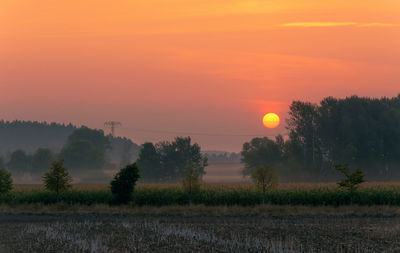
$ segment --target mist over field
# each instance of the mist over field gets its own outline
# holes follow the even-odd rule
[[[41,175],[49,168],[52,161],[58,158],[64,158],[62,153],[68,145],[68,138],[79,128],[70,124],[66,125],[54,123],[23,121],[0,121],[0,137],[1,141],[0,152],[0,165],[14,172],[13,177],[17,183],[41,183]],[[140,147],[129,139],[121,137],[106,136],[103,131],[98,131],[100,137],[105,136],[109,141],[106,148],[103,150],[104,154],[93,152],[83,153],[83,155],[89,155],[88,159],[83,159],[75,156],[74,159],[80,159],[80,162],[71,164],[72,173],[76,183],[108,183],[112,177],[121,166],[137,160],[139,153]],[[239,182],[244,180],[241,174],[240,155],[223,151],[202,151],[203,156],[207,156],[210,164],[207,168],[206,175],[203,179],[207,182]],[[95,141],[91,140],[92,146],[80,141],[77,153],[82,152],[82,149],[89,149],[93,146]],[[103,155],[104,161],[95,160]],[[86,136],[80,138],[88,140],[92,137]]]
[[[303,101],[293,101],[289,108],[289,116],[284,121],[288,132],[287,136],[279,135],[273,137],[251,137],[242,145],[240,153],[221,151],[212,151],[202,150],[201,143],[193,142],[192,137],[177,137],[172,141],[137,143],[125,137],[116,137],[101,130],[54,123],[22,121],[0,121],[1,154],[0,165],[10,171],[17,182],[24,183],[40,183],[42,174],[47,171],[53,161],[63,159],[67,168],[71,171],[76,183],[107,183],[120,167],[137,162],[141,176],[140,182],[153,182],[162,183],[179,182],[190,167],[197,169],[205,182],[249,182],[253,170],[265,165],[274,166],[281,182],[332,182],[338,180],[340,174],[333,169],[335,164],[348,164],[352,167],[359,168],[365,172],[368,181],[395,181],[400,179],[400,96],[389,98],[373,98],[352,96],[344,99],[329,97],[318,103]]]
[[[191,253],[196,252],[363,253],[400,252],[400,0],[347,1],[343,0],[170,0],[0,0],[0,253],[25,252],[136,252]]]

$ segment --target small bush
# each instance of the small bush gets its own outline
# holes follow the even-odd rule
[[[69,174],[66,168],[63,167],[64,160],[59,160],[61,161],[57,161],[53,162],[49,172],[46,172],[43,177],[44,184],[46,189],[52,191],[56,193],[57,197],[61,194],[60,193],[71,188],[72,178]]]
[[[12,186],[13,184],[11,176],[11,173],[10,173],[4,169],[0,169],[0,194],[7,193],[12,190]]]
[[[183,179],[182,182],[183,187],[184,191],[190,194],[192,194],[198,192],[200,189],[200,175],[195,168],[191,168],[187,173]]]
[[[193,196],[194,194],[199,192],[200,190],[200,175],[196,169],[191,167],[185,176],[182,180],[182,184],[184,192],[188,194],[189,198],[189,203],[192,203]]]
[[[127,203],[131,200],[131,196],[135,186],[136,182],[139,178],[139,171],[137,166],[135,162],[134,164],[127,165],[126,167],[121,169],[115,176],[113,180],[111,182],[111,191],[114,197],[114,201],[117,203],[124,204],[122,203]]]
[[[278,178],[276,173],[273,167],[268,166],[264,166],[257,169],[252,173],[252,177],[253,181],[256,185],[257,188],[262,191],[263,195],[262,200],[262,204],[264,204],[265,200],[266,191],[272,189],[276,187],[278,182]]]
[[[352,194],[355,192],[361,183],[365,182],[364,177],[364,172],[361,170],[357,168],[352,174],[350,171],[349,166],[348,164],[344,164],[342,165],[336,165],[334,166],[335,170],[336,170],[342,173],[345,177],[343,180],[337,183],[340,187],[345,189]]]

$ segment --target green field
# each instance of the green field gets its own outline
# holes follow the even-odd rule
[[[265,203],[271,205],[298,205],[321,206],[366,205],[383,205],[400,206],[400,184],[392,183],[371,183],[365,184],[353,195],[345,191],[340,189],[334,184],[299,184],[282,184],[276,189],[268,192],[266,195]],[[198,193],[191,195],[183,191],[182,187],[178,184],[141,184],[136,187],[132,197],[132,205],[141,206],[158,206],[198,204],[209,206],[253,206],[261,204],[262,193],[255,188],[252,184],[203,184],[200,191]],[[62,193],[58,198],[55,193],[44,190],[42,186],[38,185],[17,185],[13,191],[8,194],[0,195],[0,203],[13,205],[20,204],[32,204],[39,203],[48,205],[58,203],[87,205],[100,204],[110,204],[112,201],[112,195],[107,185],[74,185],[73,190]]]

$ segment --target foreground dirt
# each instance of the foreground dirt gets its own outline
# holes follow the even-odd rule
[[[231,217],[203,216],[190,217],[170,216],[157,216],[90,214],[81,215],[77,214],[63,215],[38,214],[32,215],[0,215],[0,252],[400,252],[400,218],[395,217],[291,216],[272,217],[246,216]]]

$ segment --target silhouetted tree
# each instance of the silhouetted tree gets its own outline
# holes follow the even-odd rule
[[[243,171],[243,175],[251,175],[254,170],[267,164],[271,166],[279,164],[282,160],[283,156],[283,139],[280,135],[275,139],[278,141],[274,141],[266,137],[262,138],[255,138],[250,141],[243,144],[243,148],[241,153],[242,157],[242,162],[246,165]]]
[[[108,138],[104,136],[104,132],[100,130],[95,130],[84,127],[74,131],[74,133],[69,136],[68,141],[61,151],[59,155],[60,158],[65,160],[65,163],[69,168],[82,170],[89,169],[102,169],[106,162],[106,150],[110,147],[110,143]]]
[[[81,141],[75,141],[66,145],[61,151],[59,155],[60,159],[65,159],[65,163],[69,168],[82,171],[87,170],[102,169],[105,163],[105,154],[97,149],[93,144],[88,141],[83,140]]]
[[[202,156],[200,147],[197,143],[191,144],[191,137],[176,137],[174,141],[170,143],[168,142],[163,142],[159,144],[159,152],[161,155],[161,163],[165,172],[167,181],[172,181],[179,180],[192,168],[196,169],[201,176],[205,173],[204,168],[208,165],[207,158]]]
[[[208,165],[207,158],[201,154],[200,146],[196,143],[192,144],[190,137],[176,137],[173,142],[160,142],[155,145],[148,143],[143,145],[137,161],[144,179],[146,180],[176,182],[182,179],[189,169],[193,168],[197,170],[201,177],[205,173],[204,168]]]
[[[137,162],[138,167],[140,172],[141,178],[144,181],[156,181],[164,177],[164,171],[161,170],[161,160],[160,155],[155,146],[151,143],[144,143],[141,148]]]
[[[110,143],[109,139],[105,136],[103,131],[102,130],[92,129],[85,127],[83,127],[76,130],[70,135],[68,137],[67,143],[71,143],[79,141],[87,141],[91,143],[95,148],[104,152],[108,149],[110,148]]]
[[[319,167],[321,163],[322,159],[322,155],[320,141],[318,131],[318,106],[309,102],[293,101],[289,108],[289,117],[287,120],[287,129],[289,130],[291,139],[302,146],[302,157],[304,162],[313,167]]]

